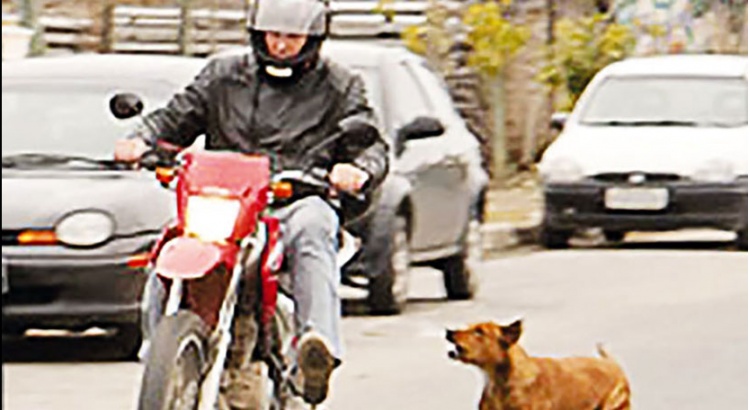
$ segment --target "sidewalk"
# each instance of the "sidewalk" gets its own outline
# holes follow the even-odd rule
[[[491,189],[488,194],[486,208],[486,218],[483,230],[485,255],[511,248],[537,243],[537,233],[542,217],[543,200],[541,190],[540,182],[535,174],[529,173],[524,173],[513,176],[501,186]]]

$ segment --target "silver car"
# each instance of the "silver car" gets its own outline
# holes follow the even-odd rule
[[[159,56],[80,55],[69,57],[38,58],[2,63],[2,219],[3,285],[10,287],[3,304],[3,333],[20,335],[30,328],[61,328],[82,330],[93,326],[114,329],[116,346],[123,356],[131,356],[140,342],[139,303],[144,278],[132,266],[136,266],[172,216],[172,194],[161,188],[150,173],[133,169],[111,161],[115,140],[124,136],[131,124],[118,121],[109,113],[108,100],[114,94],[125,90],[137,92],[152,106],[160,105],[193,78],[205,63],[200,59]]]

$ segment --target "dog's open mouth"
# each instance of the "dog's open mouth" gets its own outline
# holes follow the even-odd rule
[[[463,354],[465,351],[461,346],[457,345],[453,345],[451,350],[448,351],[448,357],[452,359],[460,359]]]

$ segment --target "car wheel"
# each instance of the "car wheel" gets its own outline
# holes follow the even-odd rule
[[[471,299],[474,295],[478,286],[476,276],[476,271],[483,258],[483,245],[481,229],[482,225],[481,221],[477,218],[472,218],[468,224],[464,240],[464,250],[461,254],[445,259],[438,263],[436,267],[443,272],[444,283],[448,299],[453,300],[464,300]]]
[[[572,234],[570,231],[562,230],[556,230],[551,228],[547,226],[543,226],[540,235],[540,241],[542,246],[548,249],[563,249],[568,247],[568,242]]]
[[[604,231],[604,235],[607,241],[610,242],[621,242],[624,238],[626,234],[626,232],[620,231],[612,231],[606,230],[608,231]]]
[[[140,348],[142,340],[140,326],[136,324],[128,325],[123,325],[118,328],[112,340],[113,346],[113,354],[117,359],[128,360],[138,360],[137,354]]]
[[[737,237],[735,242],[738,249],[739,250],[743,251],[747,251],[748,249],[748,232],[747,228],[737,232]]]
[[[390,243],[386,245],[386,251],[383,256],[388,262],[385,269],[380,273],[370,279],[368,284],[369,288],[368,302],[371,312],[375,314],[398,314],[405,308],[408,297],[409,273],[411,265],[407,221],[403,216],[398,216],[393,219],[393,225]]]

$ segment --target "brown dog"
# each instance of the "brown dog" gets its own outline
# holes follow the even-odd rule
[[[576,357],[559,359],[530,357],[517,343],[521,334],[522,324],[519,320],[507,326],[501,326],[491,322],[480,323],[463,330],[447,331],[446,337],[456,348],[448,353],[452,359],[477,366],[485,372],[487,380],[479,406],[480,410],[627,410],[630,406],[630,393],[628,381],[621,367],[599,347],[601,358],[589,357]]]

